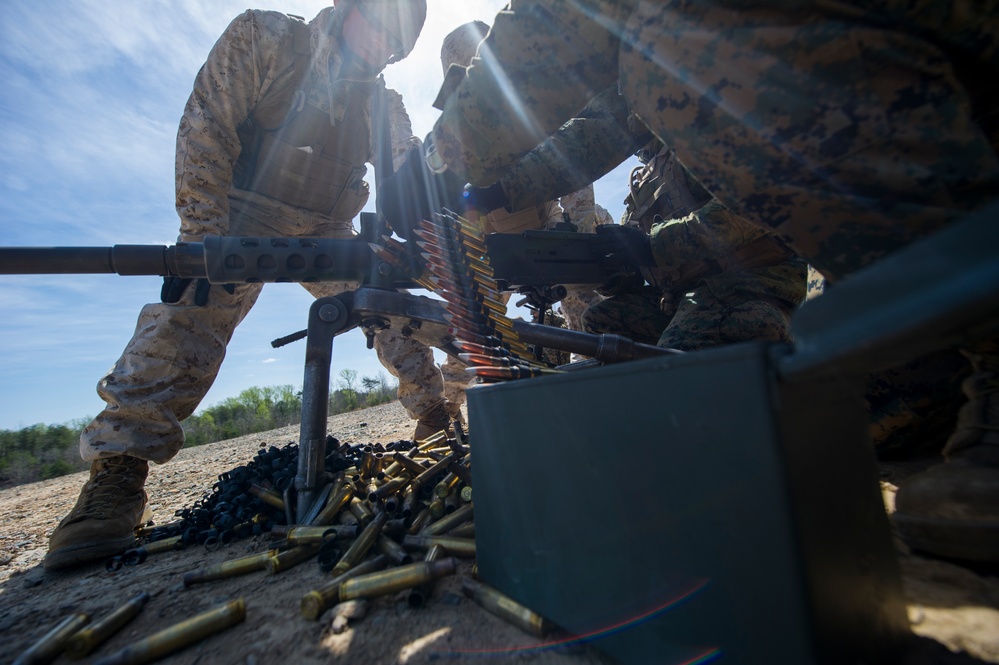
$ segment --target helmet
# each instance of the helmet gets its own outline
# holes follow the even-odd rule
[[[489,31],[489,25],[481,21],[476,20],[462,25],[451,32],[444,38],[441,49],[441,62],[445,75],[450,65],[455,64],[467,67],[476,53],[479,44],[485,37]]]
[[[424,24],[427,12],[427,0],[334,0],[334,7],[344,15],[355,5],[371,25],[379,26],[396,38],[402,47],[390,57],[389,63],[396,62],[406,57],[413,49]]]

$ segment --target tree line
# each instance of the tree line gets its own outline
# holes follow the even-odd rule
[[[185,447],[196,446],[300,423],[302,405],[302,392],[289,385],[265,387],[251,387],[190,417],[182,423],[185,434]],[[88,469],[90,464],[81,460],[79,453],[79,436],[91,419],[87,417],[60,424],[37,424],[17,430],[0,430],[0,488],[52,478]],[[376,377],[358,377],[356,370],[342,369],[329,398],[329,414],[333,415],[386,403],[396,399],[396,384],[390,382],[382,372]]]

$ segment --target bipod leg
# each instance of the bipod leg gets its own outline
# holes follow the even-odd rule
[[[346,327],[350,318],[348,306],[338,297],[325,297],[316,300],[310,308],[307,332],[298,467],[294,485],[297,493],[296,520],[306,515],[314,502],[319,490],[324,469],[333,338]]]

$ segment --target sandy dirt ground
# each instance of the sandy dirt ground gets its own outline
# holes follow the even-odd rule
[[[83,662],[91,662],[181,620],[242,597],[246,603],[245,621],[166,658],[163,662],[177,664],[238,664],[387,663],[466,662],[599,664],[614,662],[599,651],[599,643],[553,644],[561,635],[546,643],[480,608],[461,593],[461,581],[471,576],[472,560],[462,560],[456,574],[437,581],[427,605],[416,610],[407,605],[405,592],[368,601],[367,616],[351,621],[344,633],[333,632],[329,611],[316,620],[303,619],[299,610],[302,596],[330,578],[312,560],[273,576],[263,570],[240,577],[184,588],[183,575],[206,565],[269,549],[273,542],[265,535],[237,541],[210,553],[200,546],[152,556],[142,564],[110,572],[98,563],[69,572],[47,573],[41,566],[49,533],[70,509],[86,476],[81,474],[0,490],[0,634],[4,637],[0,663],[10,663],[64,617],[78,611],[98,618],[145,590],[152,598],[140,615]],[[919,637],[907,664],[999,662],[999,577],[995,571],[979,570],[917,556],[898,543],[912,631]],[[168,464],[152,467],[147,485],[156,522],[170,522],[176,510],[188,507],[210,490],[219,474],[249,461],[260,447],[281,446],[297,441],[299,427],[295,426],[185,450]],[[412,425],[397,402],[329,419],[329,432],[345,443],[387,443],[411,437]],[[882,487],[889,512],[897,482],[920,465],[908,463],[883,468]],[[64,654],[56,663],[72,662]]]

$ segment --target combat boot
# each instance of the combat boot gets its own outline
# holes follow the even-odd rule
[[[451,420],[445,403],[441,402],[419,418],[415,432],[413,436],[413,441],[421,441],[434,435],[441,431],[445,431],[450,436],[454,435],[451,426]]]
[[[959,410],[957,426],[944,448],[945,463],[935,466],[904,480],[896,496],[895,523],[903,540],[913,549],[944,557],[999,564],[999,342],[990,342],[975,350],[962,352],[971,360],[972,374],[961,384],[968,401]]]
[[[117,456],[96,460],[91,465],[90,478],[83,488],[75,506],[50,536],[48,552],[43,563],[45,568],[51,570],[63,569],[112,556],[135,544],[134,528],[142,522],[147,496],[143,488],[148,472],[148,462],[134,457]]]

